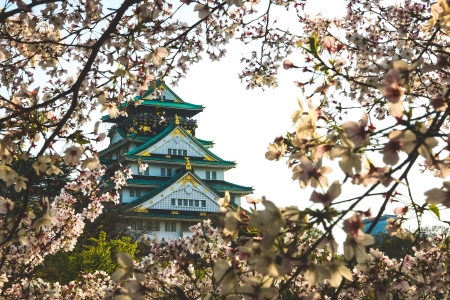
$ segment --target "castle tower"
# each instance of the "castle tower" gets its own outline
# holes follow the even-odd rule
[[[138,106],[130,105],[126,108],[128,115],[112,119],[105,115],[101,120],[113,124],[109,131],[110,145],[98,154],[102,163],[111,167],[119,161],[123,166],[131,168],[133,176],[120,191],[121,206],[120,211],[120,221],[126,223],[129,230],[144,232],[148,238],[156,236],[160,239],[176,238],[190,234],[189,227],[204,219],[214,217],[219,208],[218,199],[224,196],[225,191],[229,191],[233,206],[240,206],[240,197],[252,193],[253,188],[235,184],[225,181],[224,176],[225,171],[236,167],[236,162],[224,160],[211,152],[214,142],[196,138],[195,133],[198,123],[198,115],[205,107],[185,102],[163,82],[157,81],[155,87],[150,87],[148,91],[133,100],[141,102]],[[139,174],[139,163],[148,164],[148,169]],[[111,185],[104,188],[111,189]]]

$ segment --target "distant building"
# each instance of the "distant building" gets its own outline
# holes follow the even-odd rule
[[[386,229],[385,229],[388,224],[387,219],[392,218],[396,219],[395,218],[398,216],[394,215],[382,215],[372,231],[371,230],[371,235],[373,235],[377,240],[383,238],[383,236],[387,234]],[[361,220],[365,226],[362,230],[363,232],[367,232],[368,230],[371,226],[375,218],[368,218],[368,219]]]
[[[161,239],[176,238],[190,234],[189,227],[204,219],[214,216],[219,208],[218,199],[224,196],[225,191],[229,191],[233,205],[239,206],[241,197],[253,192],[253,188],[235,184],[225,181],[224,172],[236,166],[236,162],[224,160],[210,151],[215,143],[197,138],[195,134],[198,124],[197,116],[205,107],[185,102],[163,82],[157,81],[158,89],[152,87],[141,97],[136,97],[134,101],[141,101],[139,106],[129,105],[126,110],[129,116],[121,116],[114,119],[104,116],[101,120],[113,124],[109,131],[110,145],[100,153],[100,159],[103,164],[113,167],[118,161],[124,166],[133,169],[133,179],[127,180],[127,185],[120,190],[120,200],[123,205],[120,210],[120,222],[125,222],[130,230],[138,231],[145,230],[148,238],[155,236]],[[139,162],[150,166],[144,172],[139,173]],[[106,186],[103,190],[112,189],[112,186]]]

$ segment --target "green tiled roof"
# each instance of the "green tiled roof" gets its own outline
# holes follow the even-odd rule
[[[122,138],[126,138],[127,136],[126,132],[122,129],[120,128],[118,128],[116,129],[119,134]]]
[[[100,158],[100,163],[103,164],[104,164],[108,166],[116,162],[118,162],[118,159],[112,159]]]
[[[139,104],[142,106],[151,106],[163,108],[168,108],[184,110],[203,111],[204,107],[202,105],[198,105],[189,103],[179,103],[170,101],[152,100],[144,100]],[[102,116],[101,120],[104,121],[109,119],[109,115],[104,115],[106,116]],[[121,105],[119,105],[118,109],[123,109],[125,104]],[[138,97],[137,97],[133,100],[135,101],[139,100],[142,98]]]
[[[157,135],[139,147],[127,153],[128,156],[131,156],[145,150],[149,147],[156,143],[162,139],[174,129],[175,129],[176,125],[172,123],[165,129]]]
[[[156,86],[160,86],[162,85],[166,91],[170,94],[175,97],[178,102],[185,103],[185,101],[180,98],[165,82],[160,80],[161,79],[157,79],[155,85]],[[149,86],[148,90],[144,93],[142,97],[144,98],[150,95],[154,90],[155,89],[151,86]]]
[[[250,192],[254,191],[252,187],[243,186],[235,184],[230,182],[219,180],[201,180],[205,183],[215,191],[222,195],[224,191],[235,192]],[[128,185],[154,186],[158,187],[162,185],[166,185],[167,180],[171,177],[150,176],[140,175],[134,175],[132,179],[128,179],[127,182]]]
[[[207,184],[215,190],[219,192],[223,192],[221,194],[222,196],[225,191],[234,192],[244,192],[249,193],[253,192],[253,188],[251,187],[243,186],[235,184],[230,182],[217,180],[204,180]]]
[[[210,146],[211,148],[214,144],[214,142],[212,141],[204,140],[197,138],[196,138],[198,142],[205,146]]]
[[[116,149],[130,142],[130,139],[126,138],[121,140],[120,141],[113,144],[111,144],[106,148],[102,150],[99,152],[99,156],[102,156],[110,152],[111,151]]]
[[[173,158],[175,157],[168,158],[163,155],[153,155],[151,156],[140,156],[134,155],[126,156],[123,160],[130,161],[137,161],[139,158],[141,162],[145,162],[149,163],[153,162],[158,163],[170,164],[175,165],[184,166],[186,163],[185,159],[179,158]],[[190,162],[192,166],[211,166],[218,167],[233,168],[236,166],[235,162],[227,161],[221,160],[223,161],[211,161],[205,160],[200,157],[190,157]]]
[[[153,136],[143,135],[130,134],[128,138],[131,140],[138,142],[148,142],[148,141],[153,139],[154,138]]]
[[[132,185],[151,186],[156,186],[158,187],[162,185],[166,182],[169,177],[152,176],[138,175],[133,175],[133,178],[131,179],[126,180],[128,186]]]
[[[170,101],[152,100],[143,100],[140,105],[149,106],[158,106],[162,108],[170,108],[188,110],[196,110],[201,111],[205,108],[201,105],[199,105],[188,103],[179,103]],[[140,100],[143,98],[139,97],[136,97],[135,100]]]
[[[152,99],[144,99],[147,97],[153,92],[154,88],[150,86],[148,90],[141,96],[136,96],[133,101],[143,100],[139,105],[150,106],[157,106],[163,108],[168,108],[184,110],[203,111],[204,107],[202,105],[198,105],[190,103],[184,101],[163,82],[158,79],[156,82],[156,86],[163,85],[165,90],[175,98],[176,102],[172,100]],[[104,115],[106,116],[102,116],[101,120],[105,120],[109,119],[109,115]],[[125,108],[126,103],[122,103],[118,108],[121,109]]]
[[[226,161],[222,159],[213,153],[209,150],[200,142],[194,137],[187,133],[184,128],[175,124],[171,124],[164,130],[151,140],[137,148],[127,153],[127,157],[132,157],[142,151],[147,149],[165,137],[173,130],[177,127],[182,131],[184,135],[190,138],[195,144],[201,148],[211,157],[217,160],[217,162],[211,161],[206,161],[206,163],[201,163],[208,165],[209,162],[212,165],[217,165],[218,161],[220,166],[224,164],[229,165],[231,164],[234,165],[236,164],[234,162]],[[141,160],[146,160],[150,161],[153,160],[151,155],[150,157],[141,157]],[[169,161],[175,161],[172,157]],[[192,158],[193,161],[196,158]]]
[[[152,198],[161,192],[169,186],[174,183],[186,174],[189,171],[183,171],[185,172],[180,172],[176,174],[159,187],[144,195],[127,204],[122,207],[122,210],[127,210],[129,209],[137,206]]]

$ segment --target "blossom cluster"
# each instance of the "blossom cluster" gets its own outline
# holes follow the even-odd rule
[[[342,285],[338,292],[338,299],[362,299],[366,297],[380,299],[390,299],[395,296],[404,299],[440,299],[448,297],[448,285],[450,277],[445,266],[450,259],[449,242],[448,236],[439,235],[432,239],[426,239],[414,248],[414,256],[408,255],[399,260],[391,259],[378,250],[372,249],[358,257],[356,266],[349,270],[349,264],[335,255],[331,247],[323,247],[324,243],[319,241],[317,236],[292,225],[292,209],[275,211],[268,200],[263,200],[267,208],[259,212],[268,216],[278,215],[284,222],[284,228],[276,227],[279,231],[272,248],[266,240],[270,232],[265,229],[245,234],[230,244],[229,236],[219,230],[212,228],[209,220],[190,228],[192,236],[180,238],[163,244],[159,241],[152,241],[148,243],[151,249],[150,254],[138,262],[134,262],[127,254],[120,254],[119,259],[123,267],[112,275],[112,279],[123,282],[122,294],[115,299],[139,299],[159,297],[177,297],[212,299],[239,299],[278,299],[284,296],[299,297],[303,299],[330,299],[335,296],[336,289]],[[240,221],[243,228],[248,228],[253,219],[243,215]],[[270,225],[273,218],[265,222]],[[257,216],[255,222],[261,222]]]

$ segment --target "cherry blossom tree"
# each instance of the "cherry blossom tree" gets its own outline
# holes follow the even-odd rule
[[[16,199],[0,196],[0,297],[19,298],[112,298],[121,291],[119,299],[180,298],[276,299],[283,296],[301,299],[413,298],[426,299],[448,299],[449,276],[445,267],[449,260],[448,241],[444,233],[419,244],[423,214],[430,213],[440,219],[440,211],[450,205],[449,182],[445,180],[449,173],[449,64],[448,39],[450,4],[445,0],[436,2],[404,0],[397,4],[363,0],[347,0],[347,16],[334,19],[306,15],[302,10],[307,0],[227,1],[169,1],[125,0],[115,6],[106,1],[8,0],[0,11],[1,110],[0,179],[17,193]],[[105,202],[119,203],[118,192],[101,193],[100,188],[106,181],[112,181],[117,191],[132,177],[131,170],[118,164],[108,168],[99,163],[97,143],[106,137],[97,123],[88,130],[79,129],[88,124],[93,111],[99,110],[114,118],[127,114],[127,107],[140,104],[133,99],[155,84],[157,77],[175,84],[186,75],[190,65],[199,62],[203,53],[214,61],[226,55],[226,43],[235,38],[245,43],[259,42],[260,50],[243,57],[244,69],[239,75],[248,89],[276,87],[279,67],[299,73],[299,109],[291,115],[296,131],[277,138],[269,145],[266,159],[279,161],[285,157],[300,188],[312,187],[311,208],[300,209],[296,206],[281,208],[265,198],[250,197],[251,213],[230,208],[228,195],[219,201],[225,228],[213,229],[208,222],[192,227],[192,237],[169,242],[164,248],[154,242],[154,252],[136,264],[127,254],[119,254],[120,269],[110,276],[100,270],[66,286],[37,279],[33,272],[47,254],[72,250],[86,222],[95,220],[101,213]],[[415,257],[407,256],[397,261],[370,247],[375,239],[370,235],[391,201],[401,203],[385,229],[390,235],[411,238]],[[44,196],[37,207],[32,205],[33,186],[40,177],[59,176],[67,166],[77,175],[56,197]],[[442,188],[431,188],[421,196],[411,193],[411,170],[418,164],[442,183]],[[296,15],[303,27],[301,37],[279,27],[269,13],[277,5]],[[363,220],[373,212],[361,209],[361,203],[382,197],[370,227],[364,229]],[[343,230],[347,237],[343,246],[343,258],[339,258],[336,230]],[[316,239],[305,241],[308,230],[322,228],[323,234]],[[403,225],[409,219],[416,219],[418,231],[409,232]],[[352,193],[355,184],[364,191],[359,195]],[[32,169],[22,167],[27,160],[33,161]],[[326,258],[319,256],[325,247],[329,254]],[[197,261],[185,258],[195,254],[201,258]],[[330,182],[331,175],[342,179]]]
[[[85,222],[93,221],[102,211],[104,202],[118,203],[118,192],[100,193],[100,187],[107,181],[113,181],[115,188],[120,189],[132,175],[130,170],[117,165],[107,168],[99,163],[97,144],[107,136],[99,130],[100,121],[87,130],[79,129],[93,121],[89,117],[95,109],[108,113],[111,118],[127,114],[127,105],[140,105],[133,98],[141,94],[159,78],[175,84],[186,74],[190,65],[201,60],[203,54],[216,61],[225,55],[225,44],[235,36],[247,41],[257,38],[267,42],[271,36],[281,38],[288,33],[278,32],[257,36],[248,32],[257,28],[260,33],[268,24],[267,12],[260,14],[260,18],[243,22],[244,17],[257,15],[252,8],[257,2],[245,4],[241,1],[219,1],[203,3],[132,0],[111,3],[107,1],[74,1],[46,0],[36,1],[8,0],[0,10],[1,43],[0,50],[1,71],[0,107],[1,111],[0,178],[9,189],[13,188],[17,194],[12,200],[5,194],[0,197],[0,275],[2,279],[1,295],[32,295],[31,290],[47,290],[31,288],[31,283],[25,288],[21,281],[33,277],[35,267],[41,263],[46,255],[72,249],[83,230]],[[33,187],[40,178],[58,176],[66,171],[74,174],[73,181],[68,183],[58,196],[44,195],[39,203],[33,200]],[[249,68],[243,76],[251,87],[275,84],[274,73],[261,66]],[[278,46],[284,55],[293,47],[294,41],[287,40]],[[26,161],[32,161],[32,168],[24,168]],[[183,10],[189,10],[192,16],[186,15]]]

